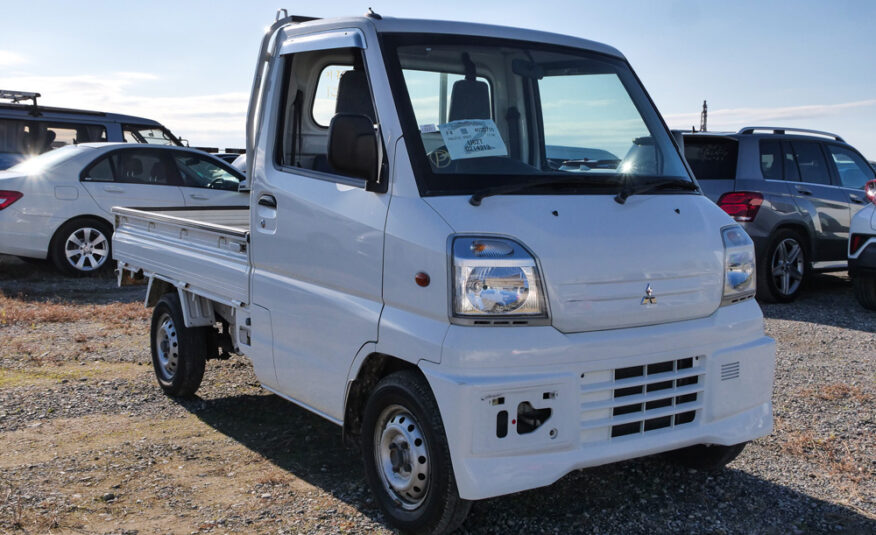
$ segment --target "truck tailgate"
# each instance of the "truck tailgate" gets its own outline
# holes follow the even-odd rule
[[[249,211],[248,207],[230,208],[186,209],[179,208],[139,209],[115,207],[113,211],[115,229],[112,240],[113,256],[123,269],[136,272],[141,270],[182,286],[196,294],[233,304],[244,304],[248,302],[248,253]]]

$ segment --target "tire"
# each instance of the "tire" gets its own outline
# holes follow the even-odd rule
[[[174,293],[167,293],[159,301],[153,311],[150,334],[152,362],[158,383],[166,394],[176,397],[190,397],[194,395],[201,383],[205,369],[207,347],[206,332],[207,327],[193,328],[185,327],[178,295]]]
[[[787,303],[796,299],[808,280],[808,249],[803,238],[798,233],[788,229],[782,229],[775,233],[766,249],[766,254],[758,263],[757,298],[765,302],[772,302]]]
[[[729,446],[711,445],[698,445],[672,451],[667,453],[669,459],[680,465],[706,472],[716,472],[721,470],[729,463],[738,457],[746,446],[747,441],[739,444]]]
[[[112,228],[105,222],[95,218],[84,218],[67,222],[59,228],[55,235],[51,246],[50,257],[57,268],[63,273],[74,276],[83,276],[98,273],[108,268],[111,264],[111,244]]]
[[[858,275],[853,278],[853,285],[855,297],[861,306],[867,309],[876,311],[876,276],[870,275]]]
[[[424,378],[414,371],[404,370],[390,375],[381,380],[370,395],[363,414],[362,441],[362,452],[367,479],[380,507],[391,524],[405,533],[420,534],[442,534],[451,532],[460,526],[469,512],[472,502],[459,497],[441,417],[434,396]]]

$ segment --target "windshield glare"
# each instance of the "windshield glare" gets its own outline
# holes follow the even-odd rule
[[[571,183],[589,184],[617,183],[622,175],[628,183],[669,177],[688,178],[688,174],[663,125],[625,61],[585,51],[543,47],[536,44],[502,42],[492,47],[486,39],[474,44],[460,42],[467,38],[443,36],[399,37],[389,52],[389,64],[398,66],[403,90],[398,93],[408,100],[413,117],[402,118],[408,130],[417,129],[409,148],[422,189],[429,194],[464,193],[494,186],[524,181],[542,180],[546,176],[569,176]]]
[[[39,173],[49,168],[59,164],[81,153],[83,149],[74,145],[67,145],[36,156],[31,157],[9,168],[8,171],[30,174]]]

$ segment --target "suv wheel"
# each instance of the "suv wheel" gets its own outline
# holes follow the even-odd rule
[[[797,298],[807,278],[807,252],[803,240],[798,233],[787,229],[779,231],[775,234],[766,250],[765,258],[759,262],[758,285],[757,298],[767,302],[778,302],[785,303],[790,302]]]

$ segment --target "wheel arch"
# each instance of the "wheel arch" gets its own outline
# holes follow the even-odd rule
[[[807,248],[808,258],[806,259],[807,267],[812,264],[812,260],[815,256],[815,242],[813,232],[809,229],[805,223],[797,221],[788,221],[786,222],[782,222],[775,227],[770,234],[771,238],[777,233],[783,230],[790,230],[800,235],[804,239],[804,244]]]
[[[400,370],[411,370],[425,378],[422,372],[416,364],[394,356],[377,352],[372,352],[365,357],[354,379],[349,382],[345,404],[343,424],[343,438],[346,445],[353,447],[358,446],[361,434],[362,416],[369,395],[380,381],[387,376]]]
[[[114,230],[113,223],[102,216],[94,214],[82,214],[68,218],[61,222],[54,228],[51,239],[50,239],[47,251],[47,257],[50,258],[54,247],[59,236],[60,230],[69,223],[81,220],[97,220],[107,225],[110,229]]]

